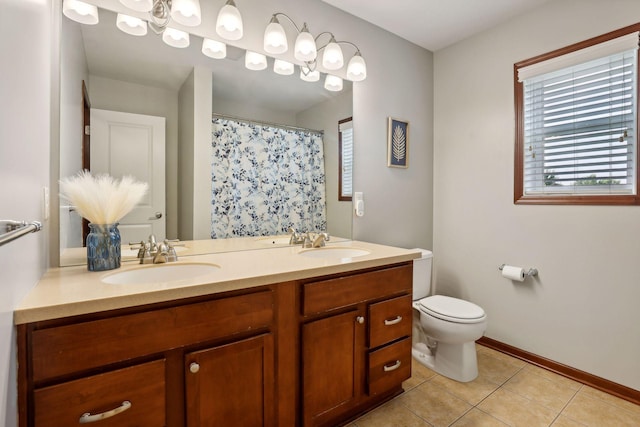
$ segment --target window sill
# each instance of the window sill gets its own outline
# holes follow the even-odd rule
[[[514,204],[519,205],[600,205],[627,206],[640,205],[640,197],[636,195],[548,195],[524,196],[516,194],[514,198]]]

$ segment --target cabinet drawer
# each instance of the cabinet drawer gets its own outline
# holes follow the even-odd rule
[[[411,292],[412,286],[412,263],[400,266],[388,268],[382,270],[308,283],[303,284],[302,295],[302,310],[304,315],[319,313],[352,305],[369,300],[375,299],[401,292]]]
[[[37,330],[32,332],[33,375],[34,381],[38,381],[102,366],[112,363],[137,357],[159,353],[166,350],[200,342],[228,336],[242,332],[269,326],[273,318],[273,293],[269,290],[245,295],[230,297],[199,303],[147,311],[139,313]]]
[[[373,395],[384,392],[398,385],[403,381],[407,380],[411,375],[411,337],[406,338],[391,345],[390,345],[369,353],[368,360],[368,391],[369,395]]]
[[[369,348],[375,348],[387,343],[406,336],[410,336],[412,331],[412,313],[411,296],[408,295],[369,305]]]
[[[65,427],[79,425],[83,414],[95,415],[104,414],[105,418],[99,420],[98,425],[102,427],[161,427],[165,425],[165,361],[160,360],[89,377],[35,390],[34,395],[35,419],[35,427]]]

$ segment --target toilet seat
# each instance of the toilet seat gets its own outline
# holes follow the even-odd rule
[[[436,318],[447,321],[457,323],[478,323],[484,321],[486,317],[484,310],[479,306],[468,301],[441,295],[434,295],[419,300],[416,305],[419,310]]]

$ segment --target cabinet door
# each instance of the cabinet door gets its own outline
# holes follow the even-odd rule
[[[346,313],[310,322],[303,325],[302,335],[303,395],[303,426],[324,425],[333,418],[347,411],[357,403],[363,391],[364,355],[364,339],[365,331],[364,318],[360,311],[353,310]]]
[[[225,426],[240,426],[253,427],[274,425],[274,372],[273,339],[271,333],[236,342],[187,354],[185,358],[185,375],[187,410],[187,427]]]

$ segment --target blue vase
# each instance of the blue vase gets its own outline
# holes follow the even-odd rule
[[[87,256],[87,267],[89,271],[104,271],[119,268],[121,264],[121,239],[118,227],[118,223],[110,224],[96,224],[90,223],[89,226],[90,231],[86,238]]]

